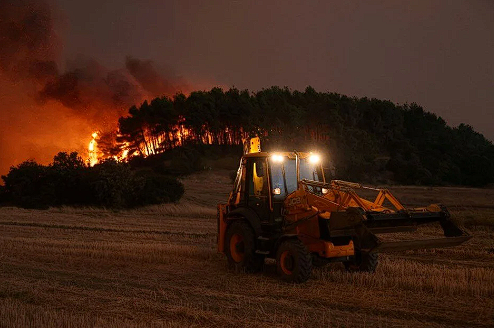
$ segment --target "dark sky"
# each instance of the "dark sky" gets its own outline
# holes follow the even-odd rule
[[[462,122],[469,124],[488,138],[494,141],[494,0],[404,1],[391,0],[373,1],[237,1],[89,0],[83,1],[55,0],[64,20],[64,60],[69,60],[80,54],[94,58],[107,67],[112,68],[122,67],[126,56],[153,60],[164,69],[170,69],[193,85],[203,88],[219,85],[226,87],[234,86],[254,90],[276,85],[303,90],[308,84],[320,91],[333,91],[349,95],[375,97],[400,103],[416,102],[426,109],[443,117],[451,125],[455,126]]]

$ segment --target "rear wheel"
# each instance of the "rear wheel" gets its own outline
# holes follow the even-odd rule
[[[264,257],[254,252],[256,251],[255,244],[255,236],[254,232],[248,223],[244,221],[235,221],[230,224],[226,231],[225,246],[225,252],[230,266],[237,271],[257,272],[261,269],[264,262]]]
[[[312,257],[303,243],[297,239],[290,239],[283,242],[279,247],[277,251],[277,270],[282,279],[289,282],[301,283],[307,281],[310,277],[312,269]]]
[[[350,272],[375,272],[378,264],[378,253],[370,253],[358,251],[356,251],[353,260],[345,262],[344,261],[345,269]]]

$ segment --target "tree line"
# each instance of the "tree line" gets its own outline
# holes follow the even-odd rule
[[[351,97],[329,92],[318,92],[308,86],[303,92],[279,87],[273,87],[256,92],[232,88],[225,91],[219,88],[193,92],[188,96],[179,93],[173,97],[162,97],[130,108],[128,116],[119,119],[119,131],[112,142],[102,142],[104,152],[108,155],[119,153],[124,149],[133,157],[143,157],[153,154],[159,154],[179,146],[190,145],[239,145],[247,135],[262,135],[264,149],[317,149],[323,152],[338,178],[377,183],[421,184],[430,185],[460,185],[483,186],[494,182],[494,145],[468,125],[462,124],[456,127],[449,127],[441,117],[426,111],[416,103],[399,105],[387,100]]]
[[[382,183],[485,186],[494,183],[494,145],[468,125],[449,127],[442,118],[426,111],[416,103],[400,105],[385,100],[350,97],[334,93],[320,93],[309,87],[302,92],[276,86],[253,93],[232,88],[226,91],[216,88],[206,91],[193,92],[188,96],[178,94],[172,98],[162,97],[130,108],[128,116],[120,118],[118,133],[108,134],[97,143],[109,158],[92,167],[88,166],[77,153],[59,153],[48,166],[30,160],[11,168],[8,174],[1,177],[4,183],[0,188],[0,202],[30,208],[44,208],[63,205],[99,206],[121,208],[176,201],[184,194],[184,187],[175,177],[213,167],[234,169],[242,150],[242,139],[249,135],[261,135],[263,150],[315,150],[322,153],[332,178],[344,179],[378,184]],[[118,162],[112,159],[124,150],[129,156],[125,162]]]

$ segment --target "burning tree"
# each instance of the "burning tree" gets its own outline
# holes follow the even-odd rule
[[[415,104],[396,105],[392,102],[365,98],[352,98],[334,93],[320,93],[309,87],[304,92],[292,91],[287,88],[272,87],[255,93],[233,88],[226,91],[216,87],[208,91],[192,92],[188,97],[180,93],[172,97],[163,97],[131,107],[126,117],[120,117],[118,131],[111,133],[98,135],[97,146],[102,158],[125,160],[129,157],[144,157],[159,154],[182,145],[241,145],[242,139],[251,134],[263,135],[265,148],[315,148],[328,152],[340,178],[376,182],[376,177],[386,176],[398,183],[409,184],[462,184],[481,185],[494,182],[494,145],[465,124],[455,128],[448,127],[445,121],[433,114],[425,112],[421,107]],[[470,162],[475,157],[475,166]]]
[[[195,144],[240,145],[249,132],[244,120],[246,115],[239,115],[238,108],[233,100],[239,101],[243,96],[245,104],[249,104],[250,96],[247,91],[241,92],[233,88],[225,93],[220,88],[215,88],[208,92],[194,92],[188,97],[182,94],[178,94],[172,98],[164,97],[154,99],[149,104],[146,100],[138,109],[135,105],[129,109],[129,115],[119,119],[119,129],[110,147],[102,151],[106,154],[119,153],[123,159],[129,156],[147,156],[160,153],[170,149],[190,143]]]

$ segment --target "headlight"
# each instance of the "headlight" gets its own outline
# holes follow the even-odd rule
[[[271,160],[274,162],[282,162],[284,161],[284,157],[282,155],[278,154],[274,154],[272,155],[271,156]]]
[[[321,160],[321,159],[320,155],[316,154],[310,154],[309,158],[309,162],[312,164],[318,164]]]

